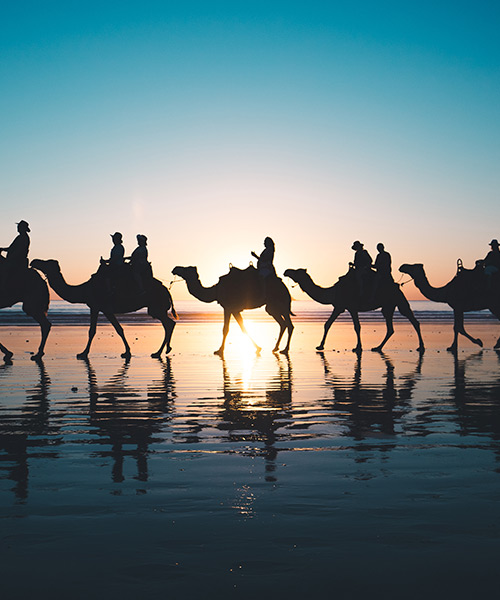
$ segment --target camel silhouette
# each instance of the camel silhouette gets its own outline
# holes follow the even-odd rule
[[[454,337],[451,346],[447,348],[454,353],[458,347],[458,336],[461,334],[475,344],[482,347],[484,343],[478,338],[474,338],[466,332],[464,325],[464,312],[488,309],[500,320],[500,282],[496,276],[492,285],[488,286],[482,273],[465,269],[459,271],[455,277],[444,286],[436,288],[430,285],[425,272],[423,264],[404,264],[398,269],[403,273],[408,274],[413,280],[416,286],[425,297],[432,301],[446,303],[454,310]],[[493,348],[500,349],[500,337]]]
[[[329,304],[333,306],[332,314],[325,323],[323,337],[316,349],[320,351],[324,350],[325,343],[330,327],[340,314],[347,310],[352,318],[357,338],[357,346],[352,350],[359,353],[362,349],[360,330],[359,312],[371,311],[381,308],[386,324],[386,335],[380,344],[371,350],[380,352],[394,332],[393,323],[393,316],[395,308],[411,322],[417,334],[419,342],[418,351],[423,352],[425,348],[420,329],[419,323],[415,317],[406,298],[397,284],[391,282],[378,285],[374,295],[369,290],[360,297],[358,285],[356,279],[351,272],[340,278],[338,282],[330,287],[326,288],[316,285],[305,269],[287,269],[284,274],[296,282],[307,295],[320,304]]]
[[[46,342],[51,328],[51,324],[47,318],[47,313],[49,305],[49,293],[47,284],[37,272],[33,269],[26,269],[23,273],[15,275],[10,282],[4,283],[0,289],[0,308],[8,308],[21,301],[24,313],[31,317],[40,325],[41,333],[41,341],[37,352],[31,356],[31,360],[38,360],[43,356]],[[8,361],[12,358],[13,354],[7,347],[0,343],[0,350],[4,355],[4,360]],[[2,281],[2,275],[4,258],[0,262],[0,281]]]
[[[86,304],[90,310],[90,324],[87,344],[84,350],[76,356],[85,359],[89,354],[92,342],[96,332],[98,316],[100,312],[108,319],[124,343],[125,351],[121,356],[128,359],[131,355],[130,348],[123,330],[115,315],[122,313],[134,312],[146,306],[149,315],[153,318],[160,320],[164,329],[164,339],[158,351],[150,356],[158,358],[166,346],[166,354],[171,350],[170,342],[175,323],[168,314],[169,309],[176,318],[172,298],[169,291],[159,280],[153,279],[144,293],[138,293],[133,278],[128,281],[129,285],[123,286],[118,291],[110,291],[108,282],[104,277],[94,276],[80,285],[69,285],[63,277],[58,261],[35,259],[30,263],[33,267],[46,274],[51,287],[59,296],[68,302]]]
[[[197,269],[193,266],[187,267],[177,266],[171,272],[185,280],[190,293],[199,300],[206,303],[217,302],[223,307],[224,313],[223,338],[220,348],[213,353],[223,356],[225,344],[228,333],[231,315],[235,318],[241,329],[250,339],[259,353],[260,348],[247,332],[241,314],[242,310],[258,308],[265,305],[266,312],[276,320],[280,327],[279,335],[273,352],[278,352],[280,343],[286,329],[288,331],[288,339],[285,347],[280,353],[285,354],[289,353],[290,342],[294,326],[290,318],[291,313],[291,298],[290,293],[281,279],[273,277],[266,278],[265,291],[256,269],[252,265],[243,271],[232,266],[228,275],[220,277],[218,283],[208,288],[201,284]]]

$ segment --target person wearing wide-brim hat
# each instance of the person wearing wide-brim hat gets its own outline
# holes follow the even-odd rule
[[[364,245],[359,241],[357,240],[353,243],[352,248],[355,252],[353,263],[355,269],[370,269],[372,266],[372,259],[370,255],[366,249],[364,249]]]
[[[372,269],[372,258],[366,249],[364,249],[364,245],[357,239],[352,245],[351,249],[355,250],[355,254],[352,265],[355,272],[359,290],[359,294],[362,295],[364,291],[364,280],[367,274]]]
[[[110,253],[110,258],[104,262],[112,267],[121,267],[124,263],[125,250],[122,241],[122,234],[119,232],[115,232],[114,234],[110,234],[114,245],[113,246]]]
[[[17,225],[18,234],[9,247],[4,248],[0,248],[0,257],[2,252],[6,252],[5,262],[6,261],[5,267],[9,274],[17,270],[28,269],[28,256],[30,243],[30,239],[28,235],[30,231],[29,225],[25,220],[21,220]]]
[[[494,275],[500,271],[500,252],[499,243],[497,239],[492,239],[489,245],[490,245],[491,249],[486,256],[484,260],[484,271],[485,275],[490,276]]]

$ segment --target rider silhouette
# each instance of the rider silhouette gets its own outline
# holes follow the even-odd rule
[[[30,243],[30,239],[28,235],[30,231],[29,224],[22,219],[17,225],[18,234],[9,247],[4,248],[0,248],[0,256],[4,265],[4,270],[2,282],[4,284],[17,274],[22,273],[28,269],[28,255]],[[6,257],[1,257],[1,252],[6,252]]]
[[[265,248],[259,257],[253,250],[251,253],[254,257],[258,259],[257,264],[257,269],[259,274],[264,280],[271,276],[276,276],[276,272],[273,263],[275,248],[274,241],[269,237],[265,237],[264,244]]]
[[[140,293],[144,292],[147,282],[150,281],[153,275],[152,272],[151,265],[148,260],[147,237],[141,234],[136,235],[138,246],[132,253],[129,259],[137,286]]]
[[[491,288],[491,283],[492,277],[496,275],[500,270],[500,254],[499,243],[497,239],[493,239],[490,243],[491,250],[488,253],[485,258],[482,262],[484,269],[484,273],[487,277],[486,282],[487,289]]]
[[[386,251],[383,243],[379,243],[377,246],[378,253],[375,260],[374,266],[378,277],[377,278],[383,281],[388,280],[392,280],[392,259],[390,254]]]
[[[364,281],[367,275],[371,271],[372,265],[372,258],[361,242],[357,240],[353,243],[352,248],[355,252],[354,259],[352,265],[354,268],[360,296],[364,293]]]
[[[259,257],[255,252],[251,252],[252,256],[258,259],[257,264],[257,271],[259,276],[261,292],[265,297],[267,294],[267,287],[269,280],[276,277],[276,272],[273,263],[275,248],[274,241],[269,237],[265,237],[264,244],[265,247]]]

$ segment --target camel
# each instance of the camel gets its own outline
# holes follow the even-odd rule
[[[171,272],[185,280],[190,294],[205,303],[217,302],[223,307],[224,315],[223,335],[221,347],[213,353],[223,356],[231,315],[235,318],[241,329],[251,340],[258,353],[261,349],[252,338],[248,335],[241,314],[242,310],[258,308],[265,305],[266,312],[276,320],[280,327],[279,335],[273,352],[278,352],[280,343],[285,330],[289,330],[286,346],[280,353],[288,355],[292,333],[294,328],[290,317],[291,313],[291,298],[290,293],[281,279],[271,277],[267,279],[265,292],[256,269],[252,265],[243,271],[232,266],[228,275],[220,277],[218,283],[208,288],[201,284],[197,269],[193,266],[187,267],[177,266]]]
[[[442,287],[436,288],[431,286],[426,276],[423,264],[403,264],[399,269],[401,273],[406,273],[413,279],[416,286],[425,297],[432,301],[446,303],[454,310],[454,336],[452,344],[448,347],[449,351],[456,352],[458,347],[458,335],[462,335],[481,348],[483,344],[479,338],[474,338],[465,331],[464,324],[464,312],[488,309],[500,320],[500,295],[499,282],[497,277],[488,288],[485,275],[474,270],[461,269],[454,278]],[[500,349],[500,337],[493,348]]]
[[[51,324],[47,318],[47,314],[50,301],[48,287],[46,283],[38,273],[33,269],[27,269],[23,276],[15,277],[10,288],[4,284],[0,290],[0,308],[5,308],[10,307],[19,302],[23,303],[22,308],[25,314],[31,317],[40,325],[41,333],[41,341],[36,353],[31,356],[31,360],[39,360],[44,354],[45,345],[51,328]],[[14,354],[6,347],[0,343],[0,350],[4,355],[4,360],[9,362]],[[2,275],[3,268],[0,272],[0,282]],[[3,258],[0,264],[4,262]]]
[[[393,323],[393,316],[395,308],[411,322],[417,334],[419,342],[418,352],[423,352],[425,348],[420,330],[420,326],[411,309],[409,303],[397,284],[392,282],[377,286],[375,293],[370,294],[370,289],[360,298],[358,285],[354,273],[350,273],[340,278],[338,282],[331,287],[325,288],[315,284],[306,269],[287,269],[284,274],[296,282],[307,295],[320,304],[329,304],[333,306],[332,314],[325,323],[323,337],[316,350],[323,351],[329,329],[338,316],[347,310],[352,318],[357,338],[357,344],[353,351],[362,352],[362,347],[360,331],[359,312],[371,311],[381,308],[386,324],[386,335],[380,344],[371,350],[380,352],[394,332]]]
[[[115,315],[122,313],[134,312],[146,306],[149,315],[153,318],[160,320],[164,329],[164,338],[159,350],[150,356],[159,358],[165,346],[167,355],[171,349],[170,342],[175,323],[167,313],[171,308],[172,316],[177,317],[169,290],[157,279],[152,279],[151,285],[141,294],[135,289],[133,277],[127,282],[131,285],[121,287],[115,291],[110,290],[109,285],[105,278],[95,275],[85,282],[79,285],[69,285],[64,278],[57,260],[46,260],[36,259],[31,262],[31,266],[46,274],[51,287],[60,297],[70,303],[77,303],[86,304],[90,310],[90,324],[87,344],[84,350],[76,356],[80,359],[84,359],[88,357],[93,339],[96,333],[98,316],[101,311],[124,342],[125,351],[120,355],[124,358],[130,358],[131,352],[123,330]]]

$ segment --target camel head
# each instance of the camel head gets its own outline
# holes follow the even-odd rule
[[[187,280],[196,278],[197,280],[199,277],[197,267],[193,266],[185,267],[180,266],[176,266],[172,271],[172,275],[178,276],[187,281]]]
[[[423,264],[419,263],[415,264],[404,264],[399,267],[399,271],[403,273],[407,274],[414,279],[418,275],[423,273]]]
[[[303,268],[299,268],[301,269],[287,269],[284,273],[284,277],[288,277],[294,281],[296,283],[303,279],[304,276],[307,275],[307,270]]]
[[[55,273],[60,273],[60,266],[57,260],[52,259],[48,260],[37,259],[33,259],[30,264],[30,268],[31,267],[40,271],[47,275]]]

